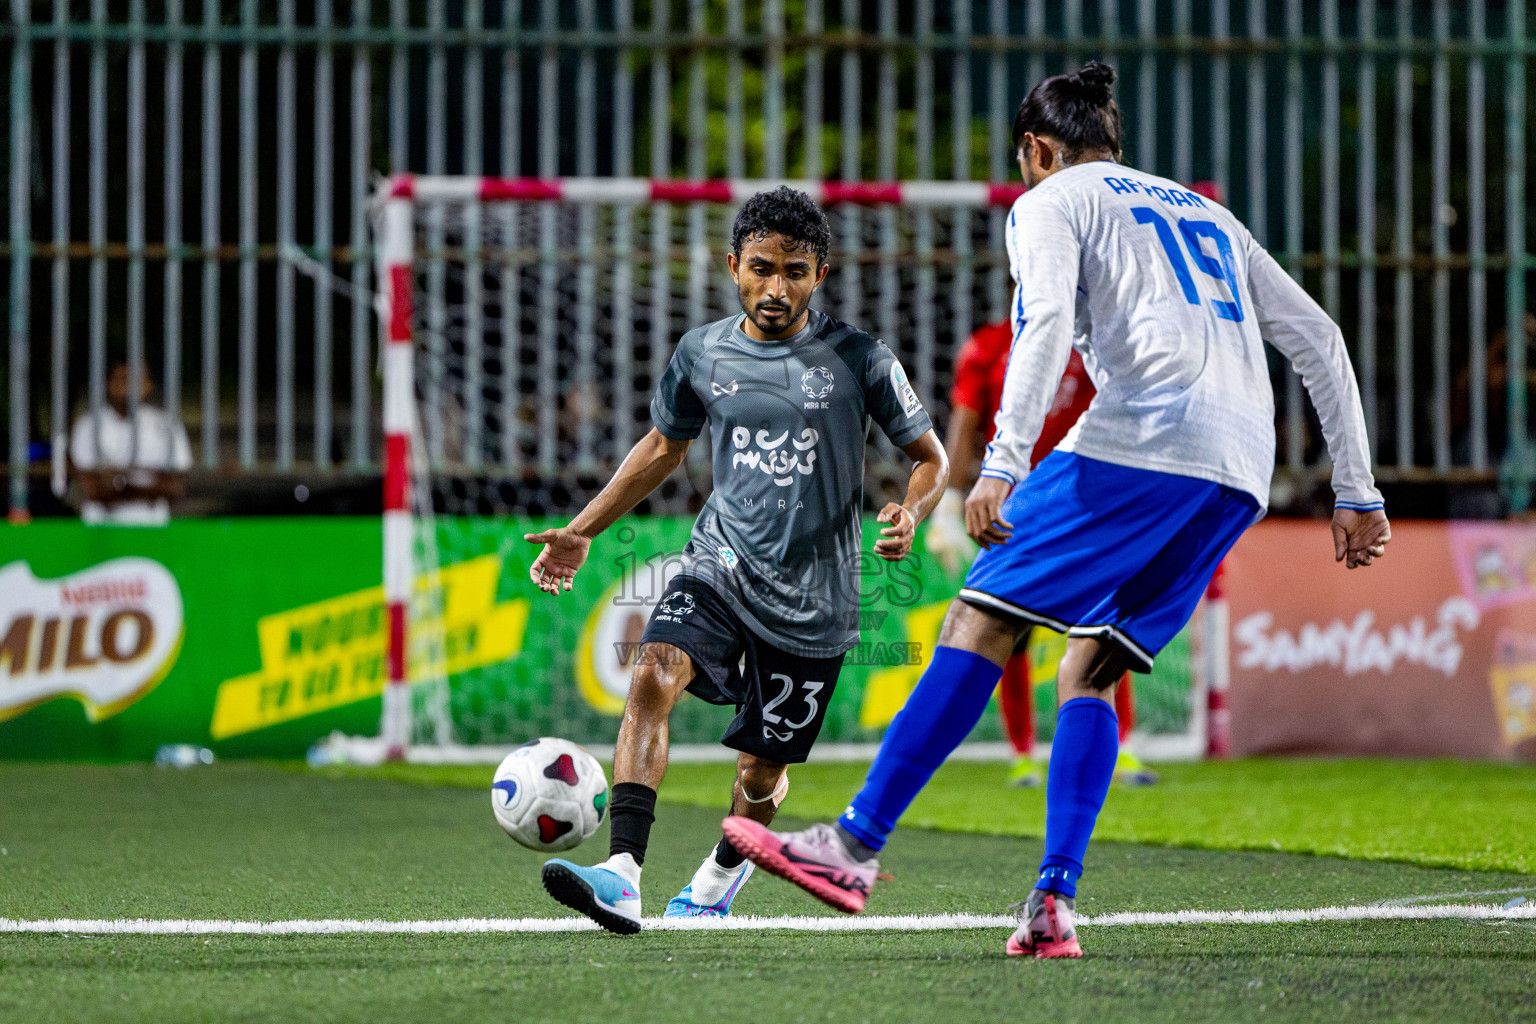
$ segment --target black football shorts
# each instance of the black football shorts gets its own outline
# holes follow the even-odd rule
[[[701,581],[680,575],[674,577],[657,605],[642,636],[641,643],[665,643],[684,651],[692,661],[696,673],[687,690],[708,703],[736,706],[738,713],[721,739],[723,745],[773,762],[803,763],[821,730],[845,655],[826,658],[808,658],[780,650],[757,636],[714,589]]]

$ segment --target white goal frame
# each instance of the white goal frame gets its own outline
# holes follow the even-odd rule
[[[498,760],[503,748],[411,747],[412,703],[409,689],[410,605],[415,577],[412,458],[418,446],[413,338],[416,207],[431,204],[555,201],[637,205],[657,202],[739,204],[760,191],[785,183],[800,189],[825,206],[845,203],[942,208],[1008,208],[1023,191],[1022,184],[957,181],[864,182],[735,180],[675,181],[634,178],[574,178],[552,179],[398,175],[389,179],[374,197],[379,306],[383,376],[384,482],[383,493],[383,586],[387,625],[386,678],[379,738],[372,740],[333,740],[347,759],[476,762]],[[1201,629],[1207,634],[1196,655],[1189,734],[1156,737],[1143,751],[1156,759],[1191,759],[1225,752],[1225,707],[1220,703],[1226,674],[1226,631]],[[833,760],[872,757],[877,744],[824,744]],[[1196,622],[1224,621],[1224,602],[1214,601]],[[972,756],[1006,757],[1002,744],[977,744]],[[673,759],[702,759],[707,752],[676,750]],[[1209,733],[1208,725],[1220,726],[1221,737]]]

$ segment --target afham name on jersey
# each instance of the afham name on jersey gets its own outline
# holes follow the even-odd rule
[[[1016,483],[1029,473],[1030,456],[1076,340],[1099,395],[1058,448],[1116,464],[1213,481],[1244,491],[1266,506],[1275,456],[1274,401],[1263,345],[1269,341],[1296,366],[1316,406],[1333,464],[1333,484],[1339,505],[1360,509],[1381,508],[1353,369],[1338,327],[1227,209],[1168,180],[1107,161],[1063,168],[1024,194],[1011,208],[1006,239],[1016,288],[1011,313],[1013,340],[994,437],[988,447],[981,475]]]

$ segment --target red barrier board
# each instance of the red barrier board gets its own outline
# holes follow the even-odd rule
[[[1395,522],[1387,556],[1371,567],[1348,570],[1333,560],[1329,527],[1323,522],[1268,521],[1247,532],[1226,560],[1226,584],[1231,626],[1231,735],[1234,754],[1322,753],[1536,760],[1536,526],[1516,523],[1454,522]]]

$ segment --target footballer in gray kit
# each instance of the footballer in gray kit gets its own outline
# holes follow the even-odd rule
[[[659,433],[677,441],[693,440],[708,421],[713,439],[713,493],[696,520],[679,576],[709,585],[755,633],[782,650],[823,658],[843,653],[858,643],[858,563],[866,423],[873,419],[896,446],[911,444],[933,428],[897,359],[884,344],[816,310],[807,310],[805,327],[788,339],[764,343],[751,338],[739,325],[739,315],[692,330],[683,337],[652,401],[651,417]]]
[[[594,537],[623,516],[674,472],[707,423],[713,443],[713,492],[698,517],[681,561],[644,632],[615,750],[609,859],[591,868],[556,859],[543,866],[544,885],[553,897],[619,934],[640,930],[640,876],[659,786],[666,769],[669,715],[684,692],[738,709],[721,742],[739,752],[731,813],[768,823],[788,788],[787,765],[804,761],[820,730],[845,654],[858,643],[865,440],[872,423],[913,460],[906,496],[881,508],[875,555],[893,563],[909,555],[916,530],[943,494],[949,472],[944,450],[899,361],[883,343],[808,306],[828,272],[829,227],[821,209],[804,193],[783,186],[751,197],[737,216],[726,262],[741,297],[742,313],[691,330],[681,338],[650,406],[653,429],[634,447],[609,484],[566,526],[525,537],[545,546],[530,570],[534,582],[552,596],[571,589]],[[723,838],[665,912],[668,917],[724,916],[753,866]]]

